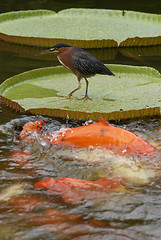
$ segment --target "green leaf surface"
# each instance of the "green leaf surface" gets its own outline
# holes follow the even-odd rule
[[[89,79],[89,95],[93,100],[79,100],[72,98],[64,100],[62,98],[70,93],[73,89],[77,87],[78,83],[76,76],[63,67],[63,66],[37,69],[17,75],[6,80],[0,86],[1,99],[9,106],[24,113],[41,114],[50,116],[71,118],[83,120],[91,119],[96,120],[103,116],[107,120],[114,120],[153,115],[160,115],[161,99],[160,95],[161,87],[161,76],[159,72],[153,68],[143,67],[138,67],[119,65],[107,65],[113,73],[117,76],[97,75]],[[85,95],[85,82],[82,78],[82,88],[74,94],[79,98]]]
[[[17,43],[36,46],[48,47],[61,42],[66,43],[80,47],[89,48],[111,47],[122,46],[144,46],[161,44],[161,15],[150,14],[130,11],[94,9],[76,9],[71,9],[63,10],[57,13],[47,10],[35,10],[12,12],[0,14],[0,39]]]

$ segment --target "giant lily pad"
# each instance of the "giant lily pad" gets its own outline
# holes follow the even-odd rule
[[[79,100],[72,98],[65,100],[61,98],[65,96],[78,85],[75,75],[70,72],[62,66],[57,67],[43,68],[34,70],[17,75],[8,79],[0,85],[0,91],[2,100],[9,106],[24,113],[40,114],[57,117],[63,117],[75,119],[86,120],[91,119],[96,120],[103,116],[107,120],[114,120],[154,115],[160,115],[161,99],[160,95],[161,87],[161,76],[159,72],[153,68],[143,67],[138,67],[118,65],[109,65],[110,70],[116,74],[116,76],[96,75],[89,80],[89,96],[94,100]],[[83,96],[85,91],[85,82],[82,78],[82,89],[76,92],[75,95],[79,98]]]
[[[0,14],[0,39],[21,44],[37,46],[48,47],[61,42],[81,47],[88,48],[113,47],[120,46],[144,46],[161,44],[161,15],[150,14],[130,11],[94,9],[66,9],[57,13],[47,10],[35,10],[4,13],[5,14]]]

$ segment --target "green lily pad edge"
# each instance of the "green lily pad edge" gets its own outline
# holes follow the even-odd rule
[[[148,116],[153,116],[160,115],[161,100],[160,96],[161,84],[161,74],[153,68],[122,65],[108,65],[110,70],[115,73],[115,76],[99,75],[89,78],[89,96],[93,100],[80,100],[73,98],[63,100],[62,98],[70,93],[73,89],[77,87],[78,83],[76,76],[62,66],[43,68],[33,70],[16,75],[4,81],[0,86],[0,93],[2,101],[11,108],[26,114],[43,115],[55,117],[61,117],[78,120],[87,120],[91,119],[95,121],[101,118],[108,120],[116,120],[134,118]],[[82,88],[74,94],[79,98],[83,97],[85,92],[85,82],[82,78]]]

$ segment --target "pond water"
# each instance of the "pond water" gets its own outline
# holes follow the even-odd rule
[[[132,159],[129,165],[129,158],[122,159],[128,164],[128,173],[126,168],[120,171],[123,166],[122,160],[118,157],[113,157],[111,163],[111,158],[106,150],[94,149],[91,150],[58,148],[47,144],[38,136],[32,144],[18,140],[14,135],[14,127],[36,119],[42,120],[46,120],[45,132],[56,131],[62,127],[75,127],[84,124],[71,121],[40,117],[42,116],[28,116],[20,115],[8,109],[2,104],[3,119],[1,119],[1,132],[0,149],[1,153],[0,160],[1,164],[0,177],[1,182],[0,205],[1,239],[99,239],[159,239],[160,235],[160,162],[160,152],[158,149],[158,156],[154,158],[145,158],[144,168],[139,164],[142,160]],[[71,189],[63,189],[63,195],[59,191],[54,193],[43,190],[36,189],[33,185],[37,182],[47,178],[62,178],[66,177],[93,180],[97,180],[105,176],[110,176],[112,175],[126,176],[130,174],[127,181],[123,184],[125,189],[114,192],[98,192],[94,190],[89,192],[86,190],[70,195]],[[157,144],[159,150],[161,136],[160,123],[160,119],[155,119],[137,120],[124,123],[120,123],[121,127],[134,132],[150,142]],[[30,155],[24,156],[20,153],[14,157],[13,153],[18,151],[29,152]],[[100,165],[94,162],[101,161]],[[152,168],[155,171],[151,174]],[[137,173],[135,177],[133,173]]]
[[[78,239],[76,240],[97,239],[102,240],[107,239],[112,240],[143,239],[148,240],[155,239],[160,239],[161,233],[161,212],[160,208],[161,196],[160,167],[161,121],[158,117],[117,122],[112,122],[113,125],[132,131],[150,142],[158,148],[158,156],[154,158],[136,159],[135,157],[130,163],[128,158],[123,160],[129,162],[128,171],[124,167],[122,172],[118,171],[122,166],[122,159],[108,155],[107,151],[96,149],[90,149],[89,151],[59,148],[47,144],[37,136],[37,140],[33,144],[27,143],[23,143],[17,140],[14,134],[14,129],[16,125],[22,125],[29,121],[37,119],[46,119],[46,126],[44,126],[44,131],[56,131],[65,126],[70,127],[82,126],[85,122],[68,121],[65,119],[58,119],[39,116],[29,116],[23,115],[8,108],[1,101],[0,106],[0,208],[0,239],[5,240],[23,240]],[[105,176],[118,175],[125,176],[128,172],[128,180],[120,190],[106,193],[92,191],[80,193],[85,197],[81,198],[77,193],[77,198],[65,198],[60,194],[53,194],[45,190],[35,189],[34,184],[42,179],[51,178],[62,178],[66,177],[84,179],[95,181]],[[160,1],[135,1],[131,2],[123,1],[94,1],[90,0],[86,1],[35,1],[19,1],[9,0],[0,3],[1,12],[24,9],[36,9],[40,8],[51,9],[56,11],[70,7],[87,7],[100,8],[127,9],[157,13],[161,13],[159,6]],[[58,63],[55,57],[48,56],[37,58],[33,55],[43,49],[16,45],[8,43],[0,42],[0,81],[3,82],[6,78],[25,71],[41,67],[57,65]],[[111,63],[152,66],[161,71],[161,46],[156,47],[125,49],[108,49],[88,50],[105,63]],[[20,164],[19,158],[10,157],[16,151],[30,152],[26,156],[24,164]],[[140,171],[140,175],[132,176],[133,171],[137,173]],[[110,158],[114,159],[114,163],[111,166]],[[97,164],[97,160],[101,160],[101,164]],[[139,165],[141,160],[143,164]]]

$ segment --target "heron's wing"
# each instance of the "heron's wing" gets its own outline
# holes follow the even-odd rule
[[[82,49],[80,49],[74,48],[73,57],[74,64],[77,71],[81,73],[83,75],[88,75],[101,74],[110,75],[114,75],[104,64],[92,55],[84,50]]]

